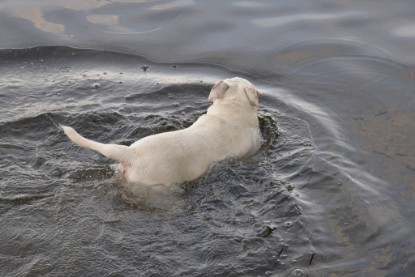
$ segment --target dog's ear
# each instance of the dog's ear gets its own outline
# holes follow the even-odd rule
[[[244,87],[244,91],[252,106],[259,107],[259,93],[254,86],[246,86],[248,87]]]
[[[229,87],[229,85],[227,84],[222,80],[215,84],[211,90],[209,95],[208,100],[213,102],[214,100],[221,99],[223,96],[225,92]]]

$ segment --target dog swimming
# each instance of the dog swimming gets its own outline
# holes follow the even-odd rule
[[[71,141],[80,146],[97,152],[119,163],[119,168],[124,180],[132,187],[136,185],[154,186],[159,185],[168,186],[194,180],[202,176],[212,164],[230,158],[238,158],[255,153],[261,146],[261,136],[257,112],[259,105],[259,93],[255,86],[243,78],[236,77],[219,81],[213,86],[208,97],[209,101],[213,102],[205,114],[201,116],[189,127],[185,129],[162,133],[148,136],[141,139],[128,146],[113,144],[105,144],[88,139],[80,135],[71,127],[61,126]]]

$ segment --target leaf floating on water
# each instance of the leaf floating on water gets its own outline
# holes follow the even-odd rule
[[[260,236],[263,237],[267,237],[277,228],[272,228],[269,226],[265,226],[263,231],[261,232]]]

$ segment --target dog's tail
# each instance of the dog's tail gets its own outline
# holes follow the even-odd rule
[[[134,160],[135,156],[134,154],[134,150],[127,146],[115,144],[105,144],[93,141],[89,139],[85,138],[77,133],[73,128],[65,126],[61,126],[67,136],[75,143],[82,147],[93,150],[100,153],[109,158],[117,161],[123,163],[130,163]]]

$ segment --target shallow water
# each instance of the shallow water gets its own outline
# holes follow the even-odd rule
[[[414,58],[415,33],[412,18],[415,7],[408,1],[360,1],[353,4],[321,1],[312,2],[230,1],[226,4],[197,1],[162,2],[158,1],[68,1],[58,4],[52,1],[3,1],[0,5],[0,130],[0,272],[5,276],[66,276],[70,275],[171,276],[409,276],[415,271],[414,231],[415,205],[415,146],[412,138],[415,133]],[[80,148],[69,142],[57,125],[70,125],[87,137],[101,141],[128,144],[148,135],[187,127],[206,111],[208,92],[215,81],[234,76],[246,77],[262,91],[259,113],[263,142],[258,154],[241,160],[223,162],[215,166],[200,180],[175,187],[166,194],[152,193],[132,200],[119,184],[112,162],[97,154]]]

